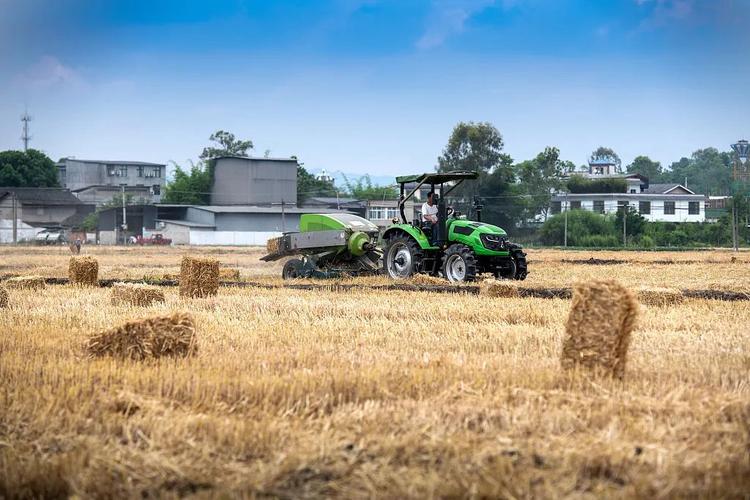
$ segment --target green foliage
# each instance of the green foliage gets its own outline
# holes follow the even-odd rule
[[[11,150],[0,152],[0,186],[11,187],[58,187],[58,170],[53,160],[40,151],[30,148],[27,152]]]
[[[523,203],[526,218],[532,218],[537,214],[542,213],[546,215],[550,205],[551,193],[560,188],[562,184],[560,179],[565,169],[568,165],[559,158],[559,149],[555,147],[547,147],[532,160],[524,161],[516,166],[517,174],[519,178],[523,194],[527,195]]]
[[[253,149],[254,146],[252,140],[239,140],[235,138],[234,134],[221,130],[210,135],[209,140],[216,143],[221,147],[215,147],[211,146],[204,148],[200,156],[200,160],[207,161],[222,156],[245,156],[248,149]]]
[[[732,153],[726,152],[720,152],[714,148],[696,150],[689,159],[684,157],[677,162],[672,163],[669,171],[665,172],[664,181],[684,184],[686,178],[690,189],[697,193],[709,195],[727,195],[731,193],[732,179]]]
[[[438,172],[457,170],[478,171],[490,172],[501,163],[501,154],[503,147],[503,140],[501,134],[492,124],[485,122],[476,123],[472,122],[459,122],[453,129],[447,145],[438,159]]]
[[[352,182],[344,175],[345,184],[348,195],[358,200],[385,200],[398,198],[399,192],[394,186],[384,186],[374,185],[369,175],[365,175]]]
[[[637,240],[643,232],[647,223],[646,219],[642,216],[632,207],[628,207],[628,211],[620,210],[616,213],[614,220],[615,227],[620,236],[623,232],[623,219],[625,218],[626,225],[625,229],[628,237],[628,242]]]
[[[619,156],[613,149],[608,147],[600,146],[594,151],[592,153],[590,158],[591,160],[608,158],[613,160],[616,166],[616,172],[621,172],[621,160]]]
[[[202,163],[192,164],[189,171],[183,170],[180,166],[175,163],[174,179],[166,185],[163,199],[164,203],[205,205],[210,203],[210,193],[213,183],[213,162],[209,161],[207,165]]]
[[[314,175],[310,174],[303,166],[298,164],[297,169],[297,202],[299,206],[307,199],[311,197],[336,197],[336,190],[332,182],[328,182],[316,179]]]
[[[99,212],[95,211],[87,215],[82,222],[81,227],[84,231],[89,232],[93,232],[97,230],[99,219]]]
[[[639,174],[648,178],[651,183],[662,182],[663,170],[660,162],[653,161],[649,157],[641,155],[635,158],[632,163],[626,167],[627,173],[632,174]]]
[[[624,179],[618,178],[589,179],[581,175],[571,175],[567,182],[566,186],[569,192],[578,194],[585,193],[623,193],[627,192],[627,183]]]
[[[618,242],[618,235],[612,218],[599,214],[582,210],[573,210],[568,212],[568,246],[616,246]],[[541,240],[544,244],[553,245],[564,245],[565,213],[552,216],[545,222],[540,231]]]

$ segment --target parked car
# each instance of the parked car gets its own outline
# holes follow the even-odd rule
[[[35,244],[44,244],[48,245],[57,244],[64,244],[66,240],[64,229],[60,228],[46,228],[35,235]]]
[[[172,240],[168,238],[164,238],[162,234],[155,234],[150,237],[137,236],[135,239],[135,243],[142,245],[170,245],[172,242]]]

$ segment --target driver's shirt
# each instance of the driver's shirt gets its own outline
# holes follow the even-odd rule
[[[423,203],[421,212],[422,214],[422,221],[425,222],[427,221],[426,216],[429,215],[433,215],[437,216],[438,212],[438,208],[436,204],[431,206],[426,202],[424,203]]]

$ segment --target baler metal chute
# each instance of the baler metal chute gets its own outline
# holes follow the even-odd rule
[[[343,275],[352,275],[375,274],[379,271],[382,252],[377,246],[379,231],[376,225],[367,220],[352,214],[302,214],[300,221],[300,232],[287,233],[279,237],[268,240],[267,247],[269,253],[260,259],[264,261],[273,261],[298,254],[301,258],[290,259],[285,265],[282,274],[284,279],[303,277],[335,277]]]

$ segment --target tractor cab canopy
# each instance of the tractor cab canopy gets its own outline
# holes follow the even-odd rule
[[[441,185],[441,198],[443,198],[465,180],[473,180],[478,178],[479,174],[473,171],[449,171],[451,172],[433,173],[426,173],[397,177],[396,180],[400,186],[399,209],[402,222],[407,224],[404,208],[405,203],[425,184],[434,186]],[[407,195],[405,186],[412,183],[416,183],[416,185]],[[443,184],[451,182],[453,183],[447,191],[443,191]],[[441,200],[438,207],[444,206],[444,202]],[[442,219],[445,220],[444,213]]]
[[[395,177],[398,184],[414,183],[415,182],[420,185],[427,184],[435,185],[458,180],[472,180],[478,178],[478,173],[471,171],[450,171],[452,172],[436,173],[425,173],[405,176]]]

